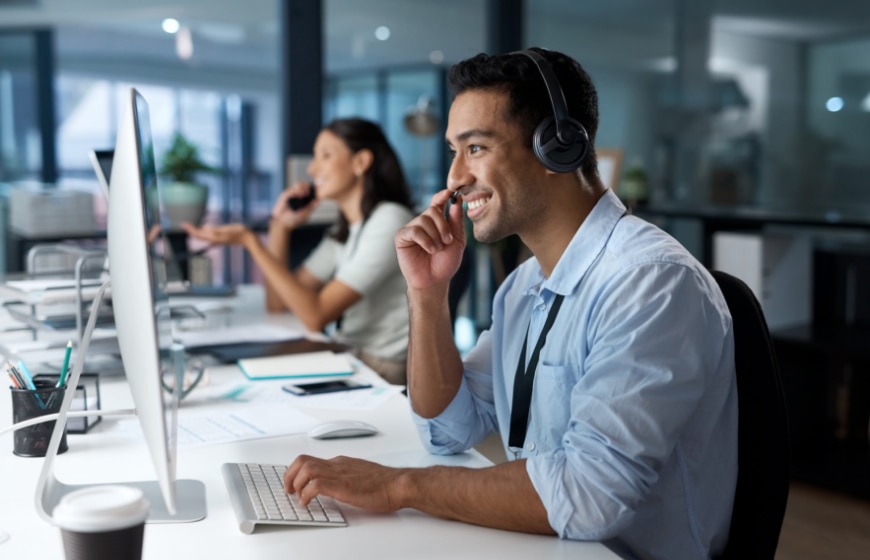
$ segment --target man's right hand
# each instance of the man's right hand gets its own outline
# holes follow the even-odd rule
[[[462,207],[458,200],[450,207],[449,218],[445,220],[445,206],[453,193],[446,189],[435,194],[428,208],[396,233],[394,239],[400,267],[410,290],[426,290],[447,284],[459,268],[466,243],[466,235],[462,217]]]

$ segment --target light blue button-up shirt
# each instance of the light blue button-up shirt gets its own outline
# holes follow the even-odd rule
[[[550,526],[563,538],[604,541],[624,557],[675,559],[704,558],[722,551],[727,540],[737,473],[737,402],[731,317],[714,279],[680,244],[658,228],[625,212],[625,206],[608,190],[581,226],[548,279],[534,258],[523,263],[500,287],[495,297],[492,326],[464,359],[464,377],[458,394],[443,413],[430,421],[415,416],[424,445],[437,454],[464,452],[495,430],[499,432],[510,457],[527,458],[527,472],[548,513]],[[566,296],[540,356],[536,372],[527,435],[522,450],[507,449],[514,378],[527,325],[529,349],[535,345],[556,293]]]

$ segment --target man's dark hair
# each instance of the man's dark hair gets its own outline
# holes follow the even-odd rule
[[[336,119],[325,125],[324,130],[328,130],[340,138],[353,154],[365,149],[371,150],[374,159],[364,175],[364,188],[361,204],[361,210],[365,222],[378,204],[383,201],[391,201],[412,209],[412,201],[410,191],[398,157],[378,124],[364,119],[352,117]],[[342,214],[331,235],[342,243],[347,240],[349,228],[347,220]]]
[[[534,62],[527,56],[514,53],[493,56],[482,53],[453,65],[448,74],[448,88],[453,97],[467,90],[486,90],[506,93],[510,99],[507,117],[517,120],[531,150],[534,130],[545,117],[553,115],[553,109],[544,80]],[[589,136],[590,149],[580,168],[583,175],[588,180],[597,182],[598,173],[594,142],[597,131],[599,118],[597,93],[590,76],[576,60],[562,53],[538,48],[530,48],[546,59],[556,75],[564,95],[570,116],[582,124]]]

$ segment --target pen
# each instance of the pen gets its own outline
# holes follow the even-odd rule
[[[22,360],[18,360],[18,367],[20,368],[20,372],[26,385],[26,387],[35,392],[34,395],[40,407],[44,409],[46,405],[45,404],[40,395],[36,393],[37,389],[33,380],[33,378],[25,364]]]
[[[19,370],[27,387],[32,390],[36,390],[36,387],[33,381],[33,378],[28,369],[22,360],[18,360],[18,366]]]
[[[63,387],[66,382],[67,373],[72,349],[72,344],[71,339],[67,344],[63,364],[56,387]]]

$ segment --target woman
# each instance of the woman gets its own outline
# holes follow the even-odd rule
[[[319,331],[339,319],[335,337],[352,345],[363,361],[391,383],[405,384],[408,318],[405,281],[399,269],[393,239],[395,232],[413,217],[410,193],[397,156],[377,124],[358,118],[336,119],[325,126],[317,136],[307,174],[312,178],[316,198],[312,203],[296,210],[289,208],[289,198],[305,198],[313,185],[298,183],[285,190],[275,202],[269,227],[268,246],[264,246],[257,235],[242,224],[197,227],[183,226],[191,236],[214,243],[243,245],[265,275],[268,311],[291,310],[310,331]],[[341,210],[338,222],[300,267],[289,272],[287,263],[292,232],[307,221],[321,199],[333,199]]]

